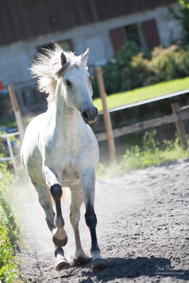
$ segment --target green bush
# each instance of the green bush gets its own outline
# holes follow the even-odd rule
[[[171,7],[168,8],[171,13],[172,13],[175,18],[175,19],[179,20],[183,28],[183,31],[180,37],[179,41],[183,44],[189,44],[189,10],[189,0],[179,0],[180,8],[179,7],[179,11],[178,15]]]
[[[189,43],[189,19],[188,21],[189,17],[189,0],[179,0],[180,6],[181,4],[180,12],[182,16],[181,18],[181,22],[184,29],[184,34],[183,39],[184,37],[184,43]]]
[[[132,57],[129,67],[123,69],[122,74],[122,79],[121,90],[125,91],[140,87],[154,84],[160,82],[171,80],[178,78],[183,78],[189,75],[189,46],[183,48],[177,45],[172,45],[166,49],[161,46],[155,47],[151,54],[151,58],[149,59],[145,58],[143,51]]]
[[[136,43],[132,42],[127,42],[116,54],[112,55],[110,59],[102,68],[104,79],[105,86],[107,94],[116,93],[114,92],[119,92],[121,88],[121,80],[122,70],[126,67],[130,66],[130,62],[132,57],[140,52],[140,48],[139,47]]]
[[[132,57],[129,67],[123,69],[121,79],[121,90],[123,91],[130,90],[141,87],[142,86],[146,86],[155,83],[159,81],[155,81],[154,73],[153,69],[149,63],[150,61],[144,58],[144,54],[145,53],[141,52],[137,55]]]
[[[21,282],[19,279],[19,272],[16,266],[15,262],[16,248],[18,240],[18,229],[16,219],[10,204],[9,193],[7,188],[13,184],[13,177],[7,170],[5,165],[0,165],[0,280],[4,283],[12,283]]]
[[[110,59],[102,68],[104,79],[105,87],[107,94],[109,94],[126,91],[145,86],[152,85],[157,83],[175,79],[182,78],[189,76],[189,45],[187,46],[172,45],[167,48],[163,48],[163,46],[155,47],[153,51],[146,50],[142,51],[140,47],[136,43],[132,42],[127,42],[116,54],[112,55]],[[94,98],[99,97],[98,85],[96,77],[94,77],[93,86]]]

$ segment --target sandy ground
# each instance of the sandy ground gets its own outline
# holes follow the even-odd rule
[[[96,282],[185,282],[189,280],[189,211],[188,207],[189,199],[189,159],[172,164],[135,171],[124,175],[97,182],[96,187],[96,202],[95,207],[98,220],[97,233],[101,253],[108,266],[106,270],[93,272],[90,268],[91,264],[77,267],[72,267],[59,273],[55,269],[54,250],[50,232],[47,227],[43,210],[39,205],[35,192],[31,193],[30,198],[21,202],[20,208],[22,213],[23,227],[23,233],[25,240],[25,248],[21,248],[22,267],[21,271],[23,276],[33,283],[46,282],[46,283],[77,282],[87,283]],[[64,250],[68,260],[74,252],[74,242],[72,228],[69,221],[69,203],[62,205],[66,231],[68,235],[68,243]],[[87,255],[90,256],[90,239],[89,232],[84,220],[84,206],[82,206],[80,228],[83,247]]]

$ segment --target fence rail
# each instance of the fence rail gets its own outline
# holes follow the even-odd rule
[[[149,120],[142,122],[137,123],[129,126],[125,126],[121,128],[115,129],[113,131],[113,138],[118,137],[126,135],[144,130],[146,130],[157,127],[173,123],[177,123],[177,122],[189,119],[189,111],[181,112],[179,111],[188,108],[188,106],[185,106],[181,108],[180,109],[178,105],[178,109],[177,113],[175,113],[161,117]],[[104,133],[100,133],[96,134],[96,139],[97,137],[98,142],[107,140],[107,136],[106,132],[102,132]],[[176,103],[177,105],[179,104],[177,103]]]

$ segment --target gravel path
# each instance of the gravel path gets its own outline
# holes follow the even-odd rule
[[[23,233],[26,240],[27,249],[22,249],[21,256],[23,260],[22,275],[29,278],[29,282],[36,283],[43,282],[47,283],[78,282],[86,283],[97,282],[187,282],[189,278],[189,211],[188,207],[189,201],[189,158],[176,163],[134,171],[124,175],[97,182],[96,191],[96,212],[98,221],[97,234],[102,256],[106,259],[108,267],[106,270],[93,272],[90,267],[90,263],[84,266],[70,268],[59,273],[55,271],[54,249],[51,239],[51,234],[48,229],[44,217],[44,213],[37,200],[36,196],[22,203],[21,207],[23,223]],[[69,220],[69,203],[62,204],[66,230],[68,235],[68,243],[65,249],[65,253],[68,260],[74,251],[74,242],[72,229]],[[80,228],[83,247],[89,257],[90,255],[90,236],[84,220],[84,209],[82,205]]]

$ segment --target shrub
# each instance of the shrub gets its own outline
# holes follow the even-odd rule
[[[189,45],[185,48],[181,48],[181,46],[173,45],[166,49],[161,46],[155,47],[151,54],[151,58],[149,59],[145,58],[144,53],[142,52],[132,57],[129,67],[123,69],[122,74],[122,79],[121,90],[124,91],[140,87],[154,84],[159,82],[166,81],[178,78],[182,78],[188,76],[189,76]]]
[[[154,73],[150,65],[148,60],[144,58],[144,53],[142,52],[137,55],[133,57],[132,56],[131,62],[129,67],[125,68],[122,72],[121,81],[122,81],[121,86],[121,90],[124,91],[129,90],[154,83],[155,83],[153,76],[154,76]]]
[[[132,57],[140,52],[140,48],[139,47],[136,43],[132,42],[127,42],[116,54],[112,55],[110,59],[102,68],[103,73],[104,77],[105,86],[107,94],[116,93],[114,92],[119,92],[121,88],[121,78],[122,70],[126,67],[130,66],[130,62]]]
[[[171,7],[168,8],[169,10],[173,15],[175,19],[179,20],[183,28],[183,32],[180,39],[182,44],[189,44],[189,10],[189,0],[179,0],[180,8],[179,7],[179,11],[178,15]]]
[[[189,154],[189,149],[186,150],[181,147],[179,139],[177,135],[175,141],[164,141],[164,144],[160,146],[160,145],[156,138],[156,130],[149,131],[151,132],[146,132],[143,138],[143,145],[141,146],[136,145],[131,147],[130,149],[127,149],[120,163],[120,167],[125,171],[129,171],[135,169],[140,169],[152,166],[158,166],[164,163],[171,162],[181,158],[186,158]],[[189,139],[188,142],[189,144]]]
[[[19,279],[19,273],[15,263],[15,259],[16,249],[18,238],[18,230],[16,220],[12,209],[11,208],[9,198],[8,187],[13,181],[12,175],[7,171],[5,165],[1,165],[0,168],[0,281],[2,280],[3,283],[12,283],[21,282]]]

